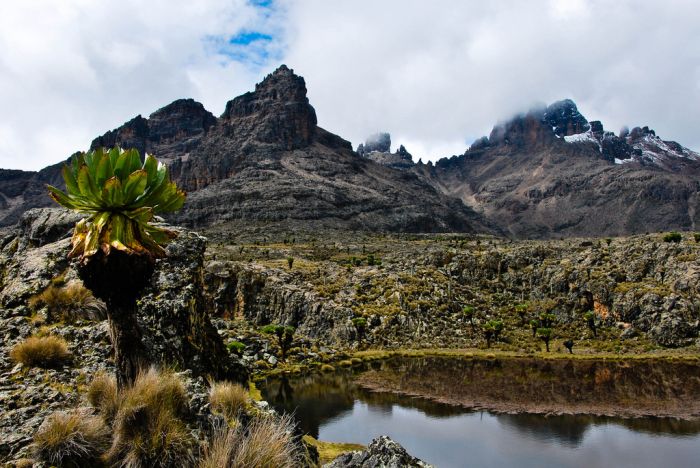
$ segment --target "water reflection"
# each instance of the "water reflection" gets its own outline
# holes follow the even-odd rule
[[[676,411],[681,407],[695,412],[700,390],[697,366],[675,363],[545,362],[431,358],[405,359],[385,361],[379,369],[357,368],[336,373],[273,379],[260,383],[262,394],[276,409],[295,413],[302,429],[314,437],[329,440],[366,443],[378,434],[389,433],[416,455],[440,466],[464,466],[466,456],[472,466],[611,466],[697,466],[700,455],[700,421],[653,417],[627,418],[575,414],[554,416],[527,413],[497,414],[434,401],[476,400],[484,407],[494,398],[515,406],[532,399],[538,409],[554,405],[591,406],[598,409],[610,409],[614,404],[631,410],[637,404],[644,408]],[[433,400],[385,392],[372,392],[357,383],[369,380],[376,383],[380,377],[405,392],[429,394]]]

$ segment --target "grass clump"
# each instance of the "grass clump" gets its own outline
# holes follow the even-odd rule
[[[332,365],[328,364],[323,364],[320,368],[321,371],[325,373],[326,372],[334,372],[335,370],[335,369]]]
[[[92,406],[97,409],[107,423],[112,423],[119,407],[119,397],[116,380],[113,376],[108,375],[105,373],[98,373],[88,388],[87,395],[87,399]]]
[[[266,417],[254,418],[245,428],[238,424],[235,428],[223,427],[216,430],[199,463],[199,468],[218,468],[222,467],[231,468],[291,468],[299,465],[300,455],[294,442],[293,433],[294,426],[290,415],[280,417]]]
[[[245,408],[249,399],[249,395],[245,388],[239,384],[226,381],[224,382],[216,382],[212,384],[209,395],[209,399],[211,406],[212,412],[221,414],[229,421],[235,419]]]
[[[34,436],[33,444],[34,454],[37,460],[52,466],[93,467],[102,465],[100,457],[109,446],[110,432],[108,428],[100,417],[94,416],[83,410],[68,412],[56,412],[46,418]]]
[[[179,467],[192,465],[194,441],[183,420],[188,411],[188,398],[183,383],[170,371],[158,371],[153,368],[138,375],[133,386],[122,391],[118,398],[118,406],[112,426],[113,432],[113,443],[106,456],[111,465],[127,468],[154,467]]]
[[[34,311],[44,307],[48,308],[49,321],[60,321],[68,323],[73,323],[79,320],[89,320],[96,321],[106,319],[106,308],[103,302],[96,299],[89,290],[84,287],[81,282],[74,282],[64,285],[60,282],[54,282],[42,292],[29,300],[29,305]]]
[[[49,368],[58,367],[66,363],[71,359],[71,355],[68,350],[67,343],[63,338],[56,336],[33,336],[18,344],[11,350],[10,355],[11,359],[28,367],[36,367]]]

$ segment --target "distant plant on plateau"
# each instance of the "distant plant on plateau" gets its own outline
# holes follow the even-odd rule
[[[588,311],[583,316],[586,322],[588,327],[592,332],[595,338],[596,336],[597,338],[597,331],[596,322],[595,320],[596,316],[594,312],[592,311]]]
[[[700,233],[695,233],[694,235],[694,239],[696,243],[700,243]]]
[[[377,266],[381,265],[381,260],[377,258],[375,258],[374,254],[368,254],[366,258],[367,264],[369,266]]]
[[[247,346],[243,343],[238,341],[232,341],[227,343],[227,348],[229,352],[229,353],[234,354],[240,356],[243,352],[246,347]]]
[[[66,193],[53,186],[47,186],[51,198],[64,207],[83,213],[86,217],[77,223],[73,232],[70,258],[78,258],[78,276],[94,296],[106,302],[119,388],[131,385],[147,357],[142,344],[136,313],[136,301],[152,275],[156,259],[167,256],[163,245],[176,236],[174,231],[151,224],[157,213],[176,211],[184,205],[185,194],[170,180],[167,167],[148,154],[142,162],[138,151],[133,149],[124,151],[117,147],[110,150],[99,149],[73,157],[70,165],[64,165],[62,172]]]
[[[539,317],[541,327],[549,328],[550,329],[555,319],[556,321],[556,317],[554,314],[548,313],[542,313]]]
[[[526,318],[528,309],[528,304],[526,303],[522,303],[524,304],[518,304],[514,307],[516,314],[520,317],[521,323],[524,326],[526,322]]]
[[[610,246],[612,242],[612,239],[610,238],[606,238],[605,241],[608,246]]]
[[[354,317],[351,321],[357,332],[358,342],[362,342],[364,335],[366,331],[367,323],[366,319],[362,317]]]
[[[574,345],[574,344],[573,340],[570,339],[565,341],[564,340],[563,344],[568,350],[570,354],[573,354],[572,350]]]
[[[549,328],[542,327],[537,329],[537,336],[545,343],[546,347],[546,351],[548,352],[550,351],[549,346],[550,341],[552,336],[552,330],[553,329]]]
[[[529,322],[532,332],[533,339],[536,335],[536,333],[539,326],[539,321],[535,319],[533,319]]]
[[[669,242],[677,243],[681,242],[682,238],[682,235],[678,232],[673,231],[668,233],[664,235],[663,240],[664,242],[671,243]]]
[[[462,312],[465,318],[469,321],[473,328],[474,324],[475,312],[476,312],[474,307],[470,305],[465,305],[462,310]]]
[[[291,270],[293,266],[294,260],[294,258],[292,257],[287,257],[287,260],[288,268]]]
[[[295,331],[296,331],[295,327],[272,324],[262,327],[261,332],[267,334],[275,335],[277,338],[281,353],[281,360],[286,360],[287,353],[292,344]]]
[[[490,348],[492,339],[498,340],[500,334],[503,329],[503,322],[500,320],[489,320],[484,326],[484,335],[486,339],[487,343],[487,347]]]

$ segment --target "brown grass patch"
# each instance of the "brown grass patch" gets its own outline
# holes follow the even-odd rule
[[[199,463],[199,468],[218,468],[222,467],[233,468],[291,468],[299,465],[300,456],[293,439],[293,423],[290,416],[258,418],[254,419],[244,428],[239,425],[233,428],[223,427],[216,430]]]
[[[95,298],[89,290],[84,287],[82,283],[75,281],[64,286],[59,284],[52,284],[41,293],[33,297],[29,301],[29,307],[36,311],[42,307],[48,307],[49,321],[62,321],[68,323],[72,323],[79,320],[102,320],[106,318],[106,308],[104,303]]]
[[[239,384],[225,381],[227,382],[216,382],[212,384],[209,395],[212,412],[223,415],[228,420],[236,419],[240,412],[244,410],[250,397],[245,388]]]
[[[108,428],[100,418],[92,415],[86,410],[77,410],[69,413],[63,412],[56,412],[46,418],[34,436],[34,442],[33,446],[36,459],[53,466],[93,467],[102,465],[100,457],[109,446],[110,433]]]
[[[10,357],[16,362],[29,367],[36,367],[49,368],[61,366],[70,360],[71,355],[68,350],[67,343],[63,338],[56,336],[42,336],[44,337],[33,336],[18,344],[11,350]]]

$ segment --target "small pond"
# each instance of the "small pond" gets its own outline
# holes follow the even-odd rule
[[[269,379],[258,384],[264,396],[278,410],[294,413],[304,431],[319,440],[367,444],[379,434],[386,434],[401,443],[411,454],[439,467],[680,467],[700,467],[700,419],[687,418],[700,413],[700,366],[693,363],[658,361],[599,361],[423,357],[419,358],[394,358],[331,373]]]

